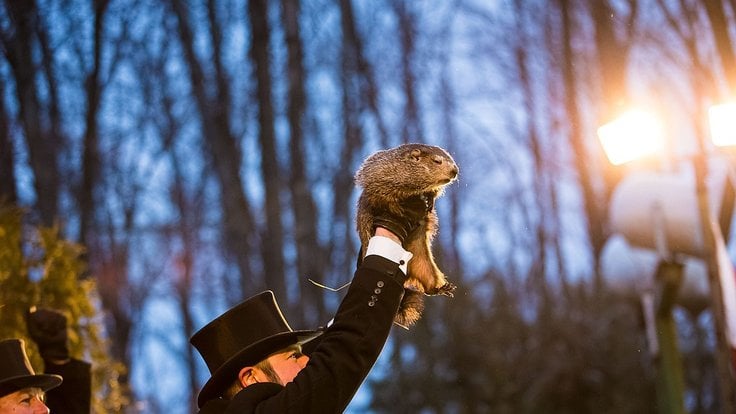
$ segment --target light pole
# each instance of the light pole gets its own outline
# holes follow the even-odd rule
[[[736,389],[734,371],[733,342],[729,344],[729,319],[733,319],[736,308],[727,309],[724,301],[723,280],[726,255],[724,237],[712,214],[706,182],[708,166],[704,149],[692,161],[695,178],[695,187],[702,245],[699,254],[706,264],[710,291],[709,295],[716,339],[716,361],[721,409],[725,413],[736,413]],[[653,117],[639,111],[631,111],[598,129],[598,134],[603,148],[612,164],[619,165],[649,155],[656,155],[661,152],[664,144],[661,124]],[[668,412],[681,412],[681,373],[678,373],[679,355],[674,341],[674,347],[669,348],[669,356],[660,354],[658,360],[658,390],[661,407],[663,399]],[[715,145],[736,145],[736,103],[712,108],[710,112],[711,135]],[[657,330],[665,346],[675,339],[674,323],[671,319],[671,308],[667,300],[678,287],[677,279],[667,270],[665,281],[660,280],[660,302],[658,306]],[[733,212],[733,199],[728,199],[726,217],[722,214],[721,224],[729,230],[731,216]],[[736,324],[732,323],[730,330],[736,329]],[[728,260],[729,271],[731,265]]]
[[[664,261],[659,263],[656,273],[656,282],[660,288],[655,313],[655,325],[657,333],[658,354],[657,358],[658,372],[656,385],[659,411],[665,414],[681,414],[685,412],[683,399],[684,391],[684,381],[681,356],[677,342],[677,333],[676,324],[672,313],[682,281],[684,267],[681,263]]]
[[[724,285],[732,286],[734,282],[732,275],[728,281],[725,277],[726,266],[732,267],[730,260],[724,265],[724,259],[728,257],[725,248],[725,235],[713,216],[705,181],[708,174],[708,167],[705,151],[701,150],[693,160],[704,244],[708,273],[716,339],[716,364],[719,378],[720,398],[723,412],[736,413],[736,376],[733,349],[736,343],[730,344],[729,336],[733,337],[733,331],[736,327],[733,323],[735,308],[727,309],[725,300],[736,301],[731,290],[729,297],[724,296]],[[730,147],[736,145],[736,104],[730,103],[711,107],[709,113],[711,141],[718,147]],[[732,207],[730,213],[734,213]],[[731,320],[731,326],[727,323]]]

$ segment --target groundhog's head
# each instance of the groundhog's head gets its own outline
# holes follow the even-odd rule
[[[401,198],[421,194],[430,194],[437,197],[446,186],[458,177],[458,168],[453,159],[445,150],[440,147],[416,143],[412,143],[377,152],[368,157],[363,163],[355,175],[355,182],[363,188],[365,193]]]

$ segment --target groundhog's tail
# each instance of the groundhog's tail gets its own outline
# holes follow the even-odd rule
[[[405,293],[394,321],[398,325],[406,329],[415,324],[419,320],[424,309],[424,294],[409,289],[405,289]]]

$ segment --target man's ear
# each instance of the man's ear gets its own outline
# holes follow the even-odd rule
[[[256,368],[248,366],[241,369],[238,374],[238,379],[240,383],[244,388],[255,383],[259,382],[256,377]]]

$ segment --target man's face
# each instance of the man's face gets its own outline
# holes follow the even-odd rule
[[[278,384],[285,385],[294,380],[294,377],[306,366],[309,361],[309,356],[303,355],[300,346],[296,345],[274,353],[253,367],[245,367],[241,373],[242,377],[240,382],[245,386],[259,382],[274,382]]]
[[[297,375],[307,364],[309,357],[301,353],[301,350],[297,347],[287,349],[286,351],[276,353],[271,355],[266,359],[270,364],[277,376],[280,384],[285,385],[290,382],[292,382]]]
[[[50,409],[43,403],[44,398],[44,394],[42,390],[38,388],[26,388],[19,391],[0,397],[0,414],[48,414]]]
[[[309,357],[302,353],[300,345],[294,345],[272,354],[254,366],[249,366],[242,368],[238,375],[238,379],[242,387],[246,387],[253,384],[263,382],[270,382],[285,385],[293,380],[308,363]]]

